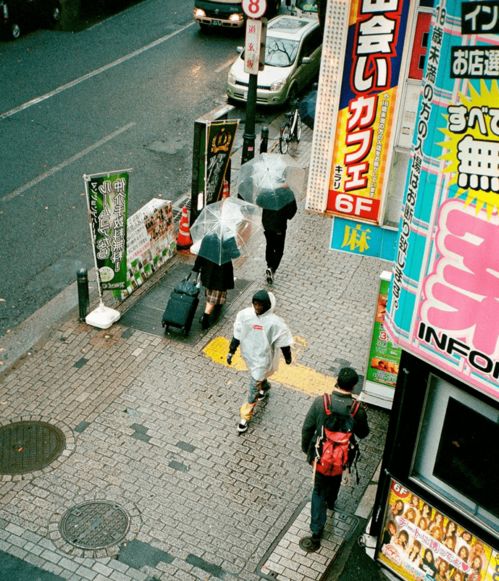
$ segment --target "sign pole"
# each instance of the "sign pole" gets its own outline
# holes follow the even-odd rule
[[[254,158],[256,134],[255,131],[256,106],[257,90],[257,74],[249,74],[249,81],[246,110],[245,129],[243,136],[243,146],[241,163],[243,164]]]

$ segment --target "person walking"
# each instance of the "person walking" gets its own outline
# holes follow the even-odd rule
[[[225,263],[219,264],[201,255],[202,250],[204,253],[208,247],[220,242],[216,236],[212,235],[208,235],[203,238],[200,251],[196,259],[193,267],[193,271],[199,274],[201,283],[205,288],[205,309],[200,321],[202,329],[206,330],[216,319],[219,315],[223,305],[226,301],[227,295],[227,291],[234,288],[234,274],[232,260],[224,256]],[[237,257],[237,252],[232,251],[231,256]]]
[[[317,471],[316,446],[317,440],[323,433],[323,429],[327,419],[328,431],[341,432],[351,431],[353,435],[359,438],[365,438],[369,433],[369,429],[365,405],[354,400],[352,392],[359,379],[357,372],[353,368],[345,367],[339,370],[337,381],[330,398],[326,394],[315,399],[306,416],[302,428],[302,450],[307,456],[308,463],[314,466],[314,483],[311,501],[311,517],[310,528],[312,536],[301,539],[300,546],[307,552],[318,551],[327,516],[327,509],[333,510],[340,488],[343,475],[327,476]]]
[[[284,252],[287,226],[287,222],[293,218],[297,211],[297,205],[293,194],[289,191],[293,199],[279,210],[262,209],[262,223],[266,240],[266,246],[265,257],[267,266],[265,275],[266,280],[269,285],[273,284],[275,273],[279,266]]]
[[[279,348],[282,352],[287,365],[292,363],[291,347],[293,340],[290,330],[284,321],[273,312],[276,302],[274,295],[266,290],[258,290],[252,298],[252,306],[239,311],[235,319],[233,337],[230,344],[226,362],[230,365],[237,348],[241,346],[241,354],[250,370],[250,382],[247,399],[240,408],[240,419],[237,429],[240,434],[246,432],[257,402],[265,399],[271,386],[267,379],[278,369],[279,361]]]

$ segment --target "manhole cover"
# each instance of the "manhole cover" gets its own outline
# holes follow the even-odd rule
[[[106,501],[91,501],[74,506],[63,515],[59,524],[59,530],[64,540],[77,547],[84,549],[102,549],[120,543],[127,534],[130,523],[130,518],[127,512],[118,504]]]
[[[0,426],[0,474],[7,474],[11,475],[22,474],[42,469],[52,463],[65,449],[66,441],[64,434],[59,428],[45,422],[35,421],[22,421]]]

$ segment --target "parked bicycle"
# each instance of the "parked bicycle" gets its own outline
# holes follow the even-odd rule
[[[286,113],[286,119],[280,129],[279,146],[280,152],[285,155],[288,151],[290,144],[298,144],[300,140],[302,128],[301,127],[301,119],[298,108],[298,101],[293,101],[293,110]]]

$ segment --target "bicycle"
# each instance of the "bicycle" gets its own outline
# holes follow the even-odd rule
[[[279,144],[279,149],[281,154],[285,154],[288,152],[289,146],[292,142],[298,144],[300,141],[302,128],[301,127],[301,119],[298,108],[298,102],[294,101],[292,111],[286,113],[286,119],[280,129]]]

